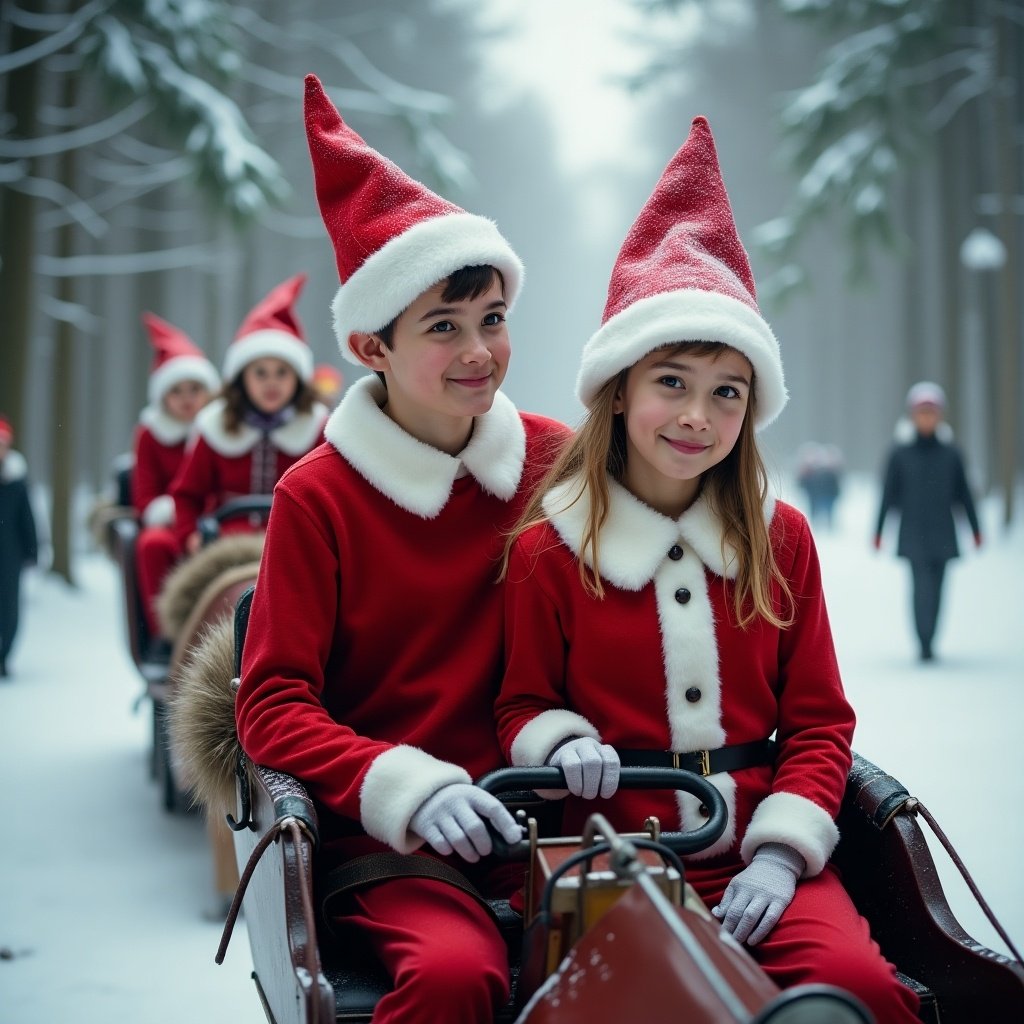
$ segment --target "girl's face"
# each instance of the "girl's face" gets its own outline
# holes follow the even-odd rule
[[[296,394],[299,382],[296,372],[289,364],[275,357],[261,357],[247,364],[242,373],[242,386],[252,406],[259,412],[265,415],[272,415],[280,411],[288,405]]]
[[[365,364],[384,373],[388,390],[387,414],[415,438],[454,454],[466,445],[474,417],[487,413],[504,378],[510,357],[510,342],[505,318],[506,306],[500,280],[496,274],[489,288],[475,298],[446,303],[442,296],[447,282],[442,282],[420,295],[396,320],[390,349],[381,342],[372,347],[373,336],[361,336],[370,339],[370,346],[360,348],[358,353]]]
[[[206,387],[200,381],[181,381],[170,389],[164,396],[163,401],[164,410],[174,419],[184,423],[191,423],[200,409],[208,402],[210,396]]]
[[[750,362],[736,350],[725,346],[716,354],[699,355],[691,351],[663,348],[650,353],[631,368],[614,400],[613,411],[624,415],[627,444],[627,459],[623,483],[638,499],[674,519],[692,503],[699,492],[701,475],[727,457],[735,445],[747,410],[753,373]]]

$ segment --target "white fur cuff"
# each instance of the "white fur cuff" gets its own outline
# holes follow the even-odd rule
[[[743,861],[749,864],[758,847],[768,842],[783,843],[793,848],[805,858],[806,866],[803,877],[813,877],[821,872],[839,840],[839,831],[832,817],[820,806],[803,797],[788,792],[776,792],[765,798],[756,808],[742,842],[740,851]]]
[[[540,766],[545,764],[547,758],[555,747],[564,740],[575,737],[590,737],[600,742],[600,734],[590,722],[576,713],[561,708],[540,713],[522,728],[513,742],[511,749],[511,762],[513,766]]]
[[[167,493],[151,500],[143,511],[142,519],[145,526],[168,526],[173,524],[175,520],[175,506],[173,498]]]
[[[409,831],[409,822],[421,805],[442,787],[454,783],[471,783],[472,779],[464,769],[438,759],[416,747],[400,745],[387,750],[374,759],[363,781],[360,793],[360,816],[362,825],[369,835],[401,853],[411,853],[423,844],[423,839]]]

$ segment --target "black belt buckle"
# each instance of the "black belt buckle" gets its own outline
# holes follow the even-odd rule
[[[704,777],[711,775],[710,750],[705,749],[682,754],[672,751],[672,764],[675,769],[684,769],[694,771]],[[685,759],[689,762],[691,758],[695,763],[693,767],[688,764],[683,764],[681,759]]]

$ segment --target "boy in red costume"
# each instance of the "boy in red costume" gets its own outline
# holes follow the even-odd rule
[[[155,355],[148,383],[148,403],[140,414],[133,445],[134,455],[131,479],[131,499],[142,525],[136,549],[137,572],[142,603],[150,635],[156,637],[158,630],[152,603],[165,577],[177,560],[178,548],[173,530],[174,502],[169,489],[185,458],[186,441],[196,415],[221,385],[217,370],[184,332],[151,313],[142,317]]]
[[[377,1005],[374,1022],[484,1024],[508,997],[507,953],[495,923],[478,900],[435,876],[438,857],[448,857],[489,895],[509,895],[509,873],[479,860],[490,852],[487,821],[511,840],[520,832],[502,804],[469,784],[474,777],[502,765],[491,711],[501,675],[502,597],[495,580],[504,535],[569,433],[562,424],[518,411],[499,390],[511,351],[504,317],[520,291],[522,264],[492,223],[437,197],[373,150],[342,121],[315,77],[306,78],[306,125],[319,204],[336,252],[341,285],[333,306],[336,333],[344,357],[375,372],[352,383],[324,430],[328,442],[283,476],[277,488],[252,609],[236,707],[239,738],[251,760],[294,774],[306,784],[318,805],[322,836],[321,871],[386,848],[406,855],[422,877],[394,878],[354,892],[341,922],[375,950],[393,979],[395,988]]]

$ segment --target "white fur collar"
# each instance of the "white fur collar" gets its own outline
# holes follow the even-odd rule
[[[387,390],[374,375],[366,375],[351,385],[325,427],[326,440],[374,487],[404,509],[427,520],[436,517],[447,502],[461,465],[473,476],[484,490],[505,502],[512,499],[518,488],[524,466],[526,445],[525,430],[514,404],[502,393],[497,391],[491,410],[475,419],[472,438],[457,458],[414,438],[390,419],[382,410]]]
[[[10,449],[7,454],[0,463],[0,482],[8,483],[24,479],[27,475],[27,462],[20,452]]]
[[[160,444],[169,447],[184,442],[192,425],[170,416],[161,406],[151,403],[143,408],[139,416],[139,423],[148,429]]]
[[[672,545],[681,540],[689,545],[710,570],[726,578],[735,578],[738,570],[735,549],[723,543],[721,524],[711,509],[706,497],[702,496],[676,520],[672,520],[643,503],[616,481],[609,480],[610,509],[599,538],[599,555],[602,577],[621,589],[638,591],[651,582]],[[551,489],[543,498],[543,508],[563,542],[580,558],[583,532],[589,510],[589,496],[584,493],[575,503],[569,504],[580,489],[578,480],[568,480]],[[764,508],[766,523],[773,516],[776,498],[770,494]],[[582,555],[590,565],[588,552]]]
[[[197,414],[195,423],[197,432],[218,454],[227,457],[238,457],[247,453],[256,445],[260,438],[260,431],[243,422],[236,433],[227,433],[223,424],[224,398],[219,398],[212,401]],[[276,448],[288,455],[302,455],[313,447],[320,433],[328,412],[327,407],[316,402],[309,414],[296,414],[290,421],[270,432],[270,439]]]
[[[894,431],[894,439],[897,444],[904,445],[914,444],[918,437],[918,433],[913,421],[908,418],[901,418],[896,424]],[[948,422],[944,420],[937,424],[935,434],[937,441],[944,444],[951,444],[954,436],[952,428]]]

